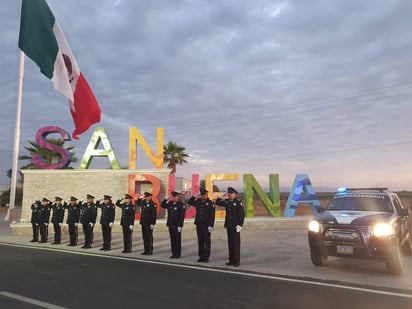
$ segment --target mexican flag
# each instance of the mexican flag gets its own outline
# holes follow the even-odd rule
[[[86,131],[92,124],[100,122],[101,111],[95,97],[86,80],[80,70],[63,33],[59,25],[45,0],[22,0],[22,4],[19,39],[19,48],[31,59],[39,66],[41,72],[47,77],[52,80],[55,89],[60,92],[69,100],[71,113],[74,121],[75,129],[72,134],[74,139],[78,139],[78,135]]]

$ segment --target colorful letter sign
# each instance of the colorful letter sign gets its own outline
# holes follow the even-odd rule
[[[33,154],[32,156],[34,164],[43,169],[62,169],[67,167],[70,163],[70,155],[68,151],[64,148],[50,143],[46,141],[47,135],[54,133],[59,133],[62,139],[67,141],[71,140],[69,133],[65,130],[61,128],[53,126],[48,127],[44,127],[39,130],[36,134],[36,141],[40,148],[46,149],[50,151],[58,153],[61,157],[61,160],[57,163],[51,164],[47,163],[45,158],[38,154]]]
[[[298,203],[310,203],[313,213],[316,213],[317,209],[321,207],[320,202],[315,193],[312,186],[311,182],[309,178],[306,174],[298,174],[295,178],[294,184],[290,192],[287,203],[285,208],[284,217],[292,217],[295,213],[296,207]],[[304,193],[304,195],[301,194]]]
[[[271,216],[276,217],[280,216],[280,199],[279,174],[269,174],[269,186],[270,196],[267,195],[252,174],[243,174],[244,203],[247,217],[253,217],[254,201],[253,197],[255,193]],[[164,141],[164,135],[163,128],[157,128],[156,154],[151,148],[138,129],[133,127],[129,131],[129,169],[133,170],[137,168],[137,143],[140,145],[156,169],[162,169],[164,165],[163,149]],[[112,169],[121,169],[107,134],[103,127],[97,127],[94,131],[81,161],[78,169],[83,170],[88,169],[94,157],[107,157]],[[48,134],[55,133],[60,134],[63,140],[71,140],[70,136],[67,131],[58,127],[43,127],[36,133],[36,141],[40,147],[57,153],[61,156],[61,160],[54,164],[47,163],[44,157],[33,153],[33,162],[41,168],[46,169],[59,169],[67,167],[70,163],[70,153],[64,148],[47,142],[46,138]],[[320,207],[320,203],[312,187],[309,177],[305,174],[297,174],[285,208],[284,216],[289,217],[294,215],[298,203],[310,203],[313,213]],[[128,180],[128,193],[135,197],[143,192],[139,187],[149,185],[154,200],[159,206],[158,196],[170,195],[171,191],[175,190],[175,175],[169,175],[168,188],[161,188],[161,182],[156,176],[148,174],[141,175],[130,174]],[[209,191],[209,198],[213,199],[224,192],[213,192],[214,181],[237,181],[240,174],[217,174],[207,173],[205,177],[205,189]],[[194,195],[199,194],[199,174],[192,174],[192,188],[184,193]],[[194,207],[189,207],[185,217],[190,218],[194,217],[196,212]],[[225,212],[221,210],[216,210],[216,218],[224,218]],[[104,149],[98,149],[101,143]]]
[[[252,174],[244,174],[243,181],[244,189],[244,202],[246,214],[247,217],[253,217],[253,192],[255,192],[258,197],[262,202],[264,206],[268,212],[270,216],[276,217],[280,217],[280,202],[279,179],[279,174],[269,174],[270,200],[264,191],[258,183],[255,178]]]
[[[129,169],[137,169],[137,151],[136,142],[138,142],[142,147],[146,154],[152,162],[155,168],[159,169],[163,168],[164,164],[163,153],[164,137],[163,128],[157,128],[157,155],[152,151],[149,145],[141,134],[137,128],[129,128]]]
[[[79,168],[81,170],[89,168],[91,161],[93,157],[108,157],[109,161],[111,165],[112,169],[120,169],[120,166],[115,155],[114,150],[113,150],[105,129],[102,127],[97,127],[93,133],[86,150],[80,163]],[[104,149],[97,149],[101,141]]]

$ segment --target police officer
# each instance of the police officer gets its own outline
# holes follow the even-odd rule
[[[175,191],[171,192],[172,196],[170,199],[164,199],[161,204],[161,207],[167,209],[167,224],[169,231],[171,246],[172,256],[169,258],[176,258],[176,259],[181,257],[181,233],[183,228],[185,213],[185,209],[184,205],[180,200],[180,193]]]
[[[39,232],[41,221],[41,202],[38,200],[36,200],[31,206],[32,213],[31,218],[32,228],[33,232],[33,236],[32,240],[29,241],[31,242],[38,242],[39,240]]]
[[[123,233],[124,249],[121,253],[131,253],[132,247],[132,235],[134,226],[136,206],[132,204],[132,198],[129,194],[125,194],[124,200],[118,199],[115,205],[122,209],[121,223]]]
[[[50,217],[51,202],[46,198],[45,197],[42,199],[41,208],[41,215],[40,232],[41,240],[38,242],[43,243],[47,243],[48,239],[48,228]]]
[[[76,197],[72,196],[71,195],[69,205],[66,204],[65,208],[68,210],[68,214],[66,223],[68,224],[70,242],[69,242],[68,246],[77,246],[78,238],[78,224],[80,219],[81,203],[78,203],[78,199]]]
[[[84,245],[80,248],[84,249],[88,249],[91,248],[93,241],[93,231],[96,220],[97,214],[97,208],[94,202],[94,196],[90,194],[87,194],[86,201],[86,203],[83,203],[82,206],[80,218],[80,221],[82,224],[85,240]]]
[[[52,224],[53,222],[54,234],[54,242],[52,242],[52,245],[56,245],[61,243],[61,226],[63,222],[65,209],[63,204],[62,203],[62,198],[57,196],[55,198],[55,203],[53,203],[51,209],[52,207],[53,212],[51,220]]]
[[[228,187],[227,192],[224,196],[216,200],[216,205],[220,206],[225,207],[226,211],[225,221],[224,226],[227,230],[228,245],[229,255],[229,262],[226,263],[226,265],[232,265],[238,267],[240,263],[240,232],[242,228],[244,221],[244,216],[245,216],[243,204],[237,197],[238,192],[232,187]]]
[[[207,263],[209,259],[210,255],[211,247],[211,233],[213,229],[215,218],[215,208],[214,204],[208,197],[208,191],[203,188],[198,196],[193,196],[188,200],[188,204],[196,208],[196,214],[194,223],[196,227],[198,242],[198,252],[199,258],[196,262],[203,262]]]
[[[111,249],[112,227],[114,222],[115,216],[115,206],[112,202],[112,196],[104,195],[103,202],[104,203],[96,202],[97,207],[101,209],[101,213],[100,222],[102,228],[103,242],[103,247],[98,250],[110,251]]]
[[[156,223],[157,213],[157,207],[156,203],[152,199],[152,194],[148,192],[144,192],[143,196],[139,197],[136,204],[140,209],[140,223],[142,230],[142,236],[144,244],[144,251],[142,255],[153,255],[153,230]]]

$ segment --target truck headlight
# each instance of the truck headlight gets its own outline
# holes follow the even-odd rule
[[[385,236],[389,236],[394,234],[394,230],[392,225],[387,223],[377,223],[373,228],[373,232],[375,236],[380,237]]]
[[[309,223],[308,227],[309,231],[316,233],[319,233],[320,231],[320,224],[319,222],[315,220],[311,220]]]

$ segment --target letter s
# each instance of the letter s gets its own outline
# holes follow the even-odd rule
[[[59,133],[63,140],[67,141],[71,140],[69,133],[65,130],[59,127],[53,126],[47,126],[49,127],[44,127],[38,130],[36,134],[36,141],[40,148],[46,149],[53,152],[60,154],[61,160],[57,163],[52,164],[48,164],[42,156],[38,154],[33,154],[32,156],[34,164],[38,166],[43,169],[62,169],[67,167],[71,163],[69,152],[64,148],[50,143],[45,140],[47,136],[52,133]]]

